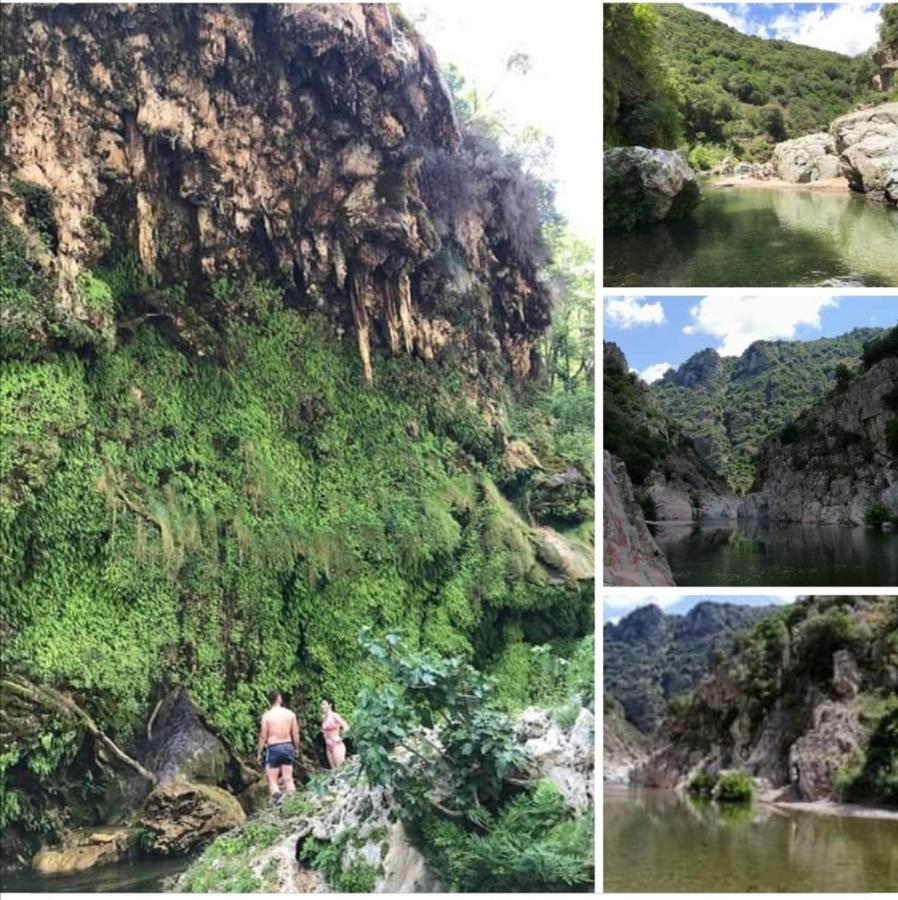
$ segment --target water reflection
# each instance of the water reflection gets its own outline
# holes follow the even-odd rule
[[[85,893],[102,892],[153,893],[163,891],[166,881],[187,868],[194,857],[187,856],[175,858],[158,858],[108,865],[64,875],[43,876],[30,872],[3,874],[3,890],[15,893],[69,892]]]
[[[895,586],[898,573],[898,535],[861,527],[836,526],[775,525],[759,520],[706,520],[700,523],[663,523],[652,527],[655,537],[668,559],[677,585],[732,586]]]
[[[626,234],[605,235],[605,285],[661,286],[772,286],[813,285],[829,279],[844,279],[868,286],[898,286],[898,211],[865,201],[857,195],[760,188],[748,190],[706,187],[705,199],[689,220],[650,227]]]
[[[886,891],[898,885],[898,821],[832,817],[768,806],[726,807],[679,796],[671,791],[656,791],[605,785],[604,797],[604,890],[609,891],[832,891],[845,892]]]

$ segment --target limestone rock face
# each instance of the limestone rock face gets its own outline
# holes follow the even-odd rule
[[[619,147],[604,152],[604,220],[606,229],[630,228],[634,225],[678,218],[688,215],[702,198],[698,179],[681,152],[639,147]]]
[[[805,183],[837,177],[840,172],[840,165],[832,136],[825,132],[819,132],[777,144],[774,148],[772,161],[779,178],[788,182]]]
[[[815,410],[813,429],[789,445],[776,438],[763,447],[756,482],[761,488],[746,496],[739,509],[739,516],[767,518],[780,522],[800,522],[814,524],[863,524],[866,510],[879,502],[898,512],[898,463],[886,444],[886,424],[895,414],[884,398],[898,383],[898,358],[883,360],[851,381],[847,390],[834,396]]]
[[[632,485],[623,462],[605,451],[603,467],[604,474],[603,491],[604,515],[604,577],[606,585],[625,586],[669,586],[674,584],[669,564],[646,526],[642,511],[634,497]]]
[[[898,44],[882,47],[874,53],[873,60],[880,70],[873,78],[873,84],[876,89],[885,92],[889,91],[895,82],[898,65]]]
[[[246,817],[241,805],[234,796],[222,789],[214,786],[181,781],[170,783],[155,789],[144,803],[138,823],[140,827],[154,834],[153,851],[163,855],[179,855],[187,853],[219,834],[240,824]]]
[[[519,718],[517,726],[519,739],[524,752],[530,760],[531,776],[538,778],[547,778],[555,784],[568,806],[578,810],[583,810],[594,801],[594,738],[595,720],[593,715],[587,708],[581,708],[573,725],[565,729],[552,720],[551,714],[545,710],[531,708],[524,711]]]
[[[58,282],[58,303],[78,318],[89,316],[76,291],[76,277],[104,255],[103,229],[167,285],[187,285],[186,309],[173,308],[174,301],[146,292],[128,315],[155,314],[197,353],[204,349],[202,330],[187,324],[251,314],[252,300],[213,292],[217,278],[252,273],[285,289],[291,306],[326,313],[338,333],[355,333],[366,374],[371,375],[370,348],[375,340],[394,353],[414,353],[428,360],[450,342],[467,345],[470,330],[482,331],[479,349],[490,348],[517,377],[528,374],[533,340],[548,324],[549,290],[537,277],[541,251],[538,217],[523,215],[518,188],[528,189],[484,138],[461,134],[434,53],[409,27],[392,17],[386,4],[272,4],[163,7],[116,5],[76,7],[4,6],[4,157],[3,211],[20,227],[27,219],[16,185],[48,191],[53,201],[48,269]],[[481,320],[482,330],[452,325],[460,308]]]
[[[840,157],[842,168],[853,190],[865,193],[868,198],[892,204],[898,204],[898,102],[887,103],[850,113],[835,120],[830,127],[836,150]]]
[[[834,778],[840,767],[862,748],[864,733],[853,710],[839,703],[823,702],[815,708],[813,716],[813,727],[793,744],[789,753],[790,780],[797,789],[802,800],[813,801],[827,798],[832,794]]]

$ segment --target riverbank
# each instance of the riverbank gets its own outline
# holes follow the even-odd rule
[[[843,178],[837,178],[825,179],[804,183],[789,182],[778,179],[739,178],[729,176],[725,176],[711,182],[712,186],[722,188],[765,188],[769,189],[806,191],[820,193],[850,194],[851,192],[847,179]]]
[[[779,801],[759,796],[758,802],[762,804],[791,811],[806,812],[833,817],[858,818],[891,821],[898,822],[898,810],[877,806],[869,806],[858,804],[842,803],[831,800],[805,801]]]

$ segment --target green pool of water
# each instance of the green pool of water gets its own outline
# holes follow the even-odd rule
[[[694,801],[675,793],[606,785],[604,795],[604,890],[612,892],[886,892],[898,890],[898,821],[827,816],[756,804],[729,810],[708,801]]]
[[[2,879],[4,892],[20,893],[67,892],[85,893],[90,892],[117,892],[134,893],[159,892],[163,890],[165,880],[185,870],[194,857],[168,858],[141,860],[98,867],[82,872],[64,875],[43,876],[33,872],[5,873]]]
[[[861,195],[816,192],[778,188],[724,188],[704,186],[704,199],[690,218],[672,223],[663,223],[627,233],[606,234],[604,241],[604,286],[699,287],[724,286],[807,286],[835,280],[837,284],[868,286],[898,286],[898,210],[866,201]]]
[[[699,523],[661,523],[650,527],[670,564],[675,583],[679,586],[833,587],[862,585],[882,587],[895,586],[898,575],[898,535],[860,526],[773,525],[759,520],[704,520]]]

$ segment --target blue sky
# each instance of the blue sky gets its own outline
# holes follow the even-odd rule
[[[689,2],[682,5],[702,11],[744,33],[767,38],[776,38],[855,56],[876,44],[880,3],[714,3]]]
[[[647,596],[636,598],[620,596],[606,596],[603,601],[603,622],[616,621],[638,607],[654,604],[670,614],[684,614],[701,602],[729,603],[741,605],[762,606],[775,604],[780,605],[793,602],[797,598],[772,595],[731,596],[713,595],[709,596],[672,594],[661,597],[655,596]]]
[[[694,353],[710,347],[725,355],[739,355],[754,340],[806,340],[841,335],[857,327],[891,327],[898,323],[898,296],[836,296],[825,294],[735,296],[717,294],[710,296],[605,296],[604,301],[604,338],[619,344],[630,364],[647,382],[657,380],[669,366],[677,367]]]

